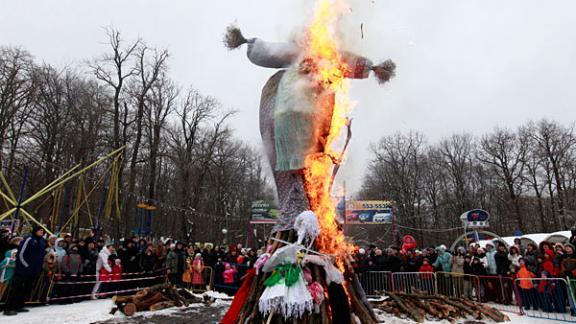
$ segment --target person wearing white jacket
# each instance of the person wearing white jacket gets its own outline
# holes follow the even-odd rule
[[[94,287],[92,291],[92,299],[97,299],[97,293],[105,291],[105,287],[101,284],[109,279],[101,277],[101,272],[104,267],[105,272],[111,273],[112,269],[108,261],[109,257],[112,253],[114,249],[113,245],[108,245],[103,247],[99,253],[98,258],[96,264],[96,272],[95,274],[96,278],[96,282]]]

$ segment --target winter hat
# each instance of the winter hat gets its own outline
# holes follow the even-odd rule
[[[34,234],[40,230],[44,230],[45,229],[41,226],[37,225],[33,227],[31,233]]]
[[[561,243],[556,243],[554,247],[555,249],[562,248],[560,249],[564,250],[564,245]]]
[[[487,244],[486,242],[486,247],[490,246],[495,247],[493,243],[492,242],[488,242]]]
[[[576,252],[575,249],[574,245],[570,243],[568,243],[564,245],[565,248],[569,247],[574,251]]]
[[[200,253],[197,253],[195,256],[195,258],[198,258],[202,256]]]

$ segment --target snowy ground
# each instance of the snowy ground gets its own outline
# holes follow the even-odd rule
[[[548,320],[532,318],[525,316],[520,316],[516,314],[506,313],[510,318],[511,321],[506,323],[515,324],[540,324],[563,323],[567,322],[560,321]],[[382,323],[393,324],[412,324],[417,323],[411,320],[399,318],[375,309],[377,315],[382,322]],[[426,321],[425,324],[450,324],[450,322],[446,320],[441,321]],[[481,323],[496,323],[490,320],[482,320]],[[461,320],[457,323],[464,323],[467,321],[472,321],[471,320]]]
[[[138,312],[137,316],[127,317],[118,312],[114,315],[108,314],[113,305],[110,299],[89,301],[73,304],[30,307],[30,312],[11,317],[0,315],[0,324],[43,324],[48,323],[71,324],[83,324],[96,323],[100,324],[131,323],[176,324],[185,323],[212,324],[219,321],[230,304],[231,298],[224,294],[210,292],[205,294],[216,300],[211,305],[199,304],[193,304],[187,307],[172,308],[154,312]],[[562,323],[566,322],[536,319],[508,313],[512,324],[539,324]],[[394,324],[410,324],[415,322],[405,319],[398,318],[382,312],[377,312],[383,323]],[[448,324],[448,321],[428,321],[425,323]],[[490,321],[483,321],[489,324]]]

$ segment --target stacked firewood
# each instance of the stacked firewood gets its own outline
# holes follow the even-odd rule
[[[194,296],[184,289],[178,289],[167,283],[157,285],[140,290],[135,295],[125,296],[114,296],[112,300],[115,306],[112,309],[110,313],[114,314],[119,310],[127,316],[131,316],[137,312],[144,311],[154,311],[172,307],[188,306],[191,303],[203,302],[203,300]]]
[[[511,320],[506,315],[496,309],[483,304],[462,298],[451,298],[440,295],[426,295],[418,293],[409,294],[388,292],[389,298],[383,301],[377,302],[373,302],[374,307],[383,311],[394,315],[398,317],[407,316],[417,322],[422,323],[427,319],[448,320],[452,322],[459,319],[472,317],[478,320],[486,318],[490,319],[496,322],[502,322]]]
[[[346,270],[344,274],[345,281],[343,285],[348,295],[342,296],[332,296],[328,291],[325,295],[325,299],[320,306],[320,314],[305,314],[301,319],[292,319],[292,323],[302,324],[317,323],[324,324],[333,323],[354,323],[352,318],[347,319],[339,318],[337,320],[333,319],[333,314],[336,310],[331,306],[336,304],[334,299],[338,299],[339,307],[344,307],[360,322],[364,324],[374,324],[378,323],[377,318],[351,265],[346,260]],[[264,281],[269,277],[270,273],[261,273],[254,280],[250,288],[247,299],[244,302],[236,323],[285,323],[286,321],[278,314],[271,313],[267,318],[263,318],[262,314],[258,311],[258,301],[265,288]],[[273,243],[272,253],[283,245],[279,240],[293,242],[295,239],[295,232],[292,230],[288,231],[280,231],[275,234],[276,241],[271,242]],[[325,286],[325,273],[319,266],[311,265],[314,280],[320,282]]]

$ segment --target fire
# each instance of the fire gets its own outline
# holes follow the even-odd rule
[[[331,195],[332,175],[335,162],[339,163],[339,153],[335,150],[334,146],[347,122],[346,114],[350,106],[348,99],[348,82],[344,76],[348,68],[340,53],[338,39],[336,35],[336,24],[343,11],[343,6],[339,0],[318,0],[313,20],[307,31],[307,50],[304,57],[313,63],[313,77],[319,88],[317,99],[318,116],[316,134],[320,140],[321,152],[307,155],[304,173],[307,193],[312,209],[318,216],[321,232],[317,242],[317,246],[321,252],[340,256],[339,267],[343,268],[342,257],[351,252],[353,246],[346,241],[344,235],[337,222],[335,203]]]

